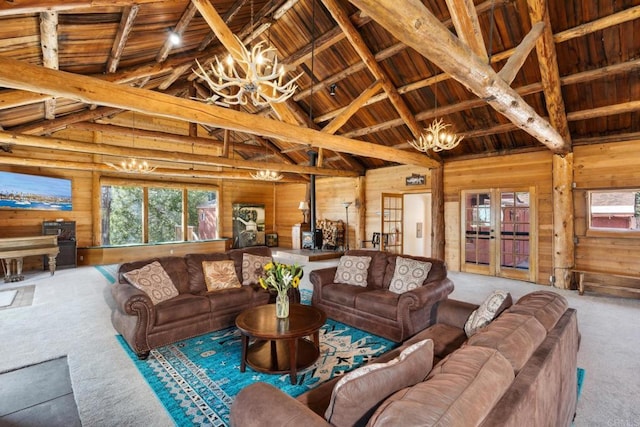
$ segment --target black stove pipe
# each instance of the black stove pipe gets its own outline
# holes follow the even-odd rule
[[[311,174],[310,177],[309,191],[310,203],[310,229],[312,233],[314,244],[314,249],[320,249],[322,246],[322,230],[316,228],[316,194],[315,181],[316,177],[315,174]],[[312,150],[308,152],[310,162],[310,166],[317,166],[317,161],[318,153]]]

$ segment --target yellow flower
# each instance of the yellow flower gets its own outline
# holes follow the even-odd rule
[[[260,278],[259,279],[259,283],[262,288],[266,289],[268,288],[266,283],[262,277]]]
[[[300,282],[300,278],[297,276],[295,277],[294,278],[292,284],[293,287],[296,288],[298,287]]]
[[[273,262],[270,262],[264,266],[264,270],[267,271],[269,271],[274,267]]]

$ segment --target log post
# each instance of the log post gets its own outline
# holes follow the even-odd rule
[[[445,259],[445,231],[444,208],[444,169],[441,165],[440,167],[431,169],[431,192],[432,196],[431,200],[432,210],[432,232],[431,257],[443,260]]]
[[[554,286],[563,289],[569,289],[571,284],[571,269],[574,265],[574,217],[572,188],[573,176],[573,152],[563,155],[553,155],[552,165],[553,193],[553,246]]]
[[[355,204],[357,211],[355,229],[355,240],[352,246],[353,249],[358,249],[362,246],[362,242],[366,239],[366,195],[365,190],[366,176],[361,176],[356,179],[356,197]]]

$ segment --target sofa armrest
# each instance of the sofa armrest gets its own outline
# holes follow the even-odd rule
[[[436,321],[438,323],[442,323],[462,329],[464,329],[464,326],[471,313],[478,308],[478,305],[456,300],[448,299],[441,302],[438,307]]]
[[[146,313],[149,318],[153,318],[154,308],[152,301],[146,293],[139,289],[128,283],[117,283],[112,286],[111,291],[117,309],[123,313],[130,315],[141,316],[141,311]]]
[[[399,302],[399,306],[406,306],[410,311],[415,310],[442,300],[446,299],[449,294],[454,290],[454,284],[450,279],[446,278],[436,282],[432,282],[426,285],[408,291],[400,295]]]
[[[298,427],[299,426],[311,427],[320,426],[330,426],[326,421],[303,404],[280,390],[266,383],[258,382],[246,387],[237,394],[230,410],[230,421],[232,426],[236,427],[253,426],[260,427],[265,425]]]
[[[322,288],[327,285],[334,283],[335,274],[337,270],[337,266],[335,267],[329,267],[321,269],[314,270],[310,272],[309,279],[313,287],[313,291],[312,298],[313,302],[322,300]]]

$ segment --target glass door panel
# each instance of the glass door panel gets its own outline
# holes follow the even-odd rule
[[[463,193],[464,206],[463,211],[464,255],[463,266],[463,271],[474,272],[484,274],[492,274],[492,259],[494,251],[493,232],[493,223],[491,201],[492,199],[490,191],[479,191],[475,192],[467,192]]]
[[[403,198],[402,194],[398,194],[382,193],[382,205],[383,209],[381,223],[382,236],[381,237],[381,250],[399,254],[403,254]]]

